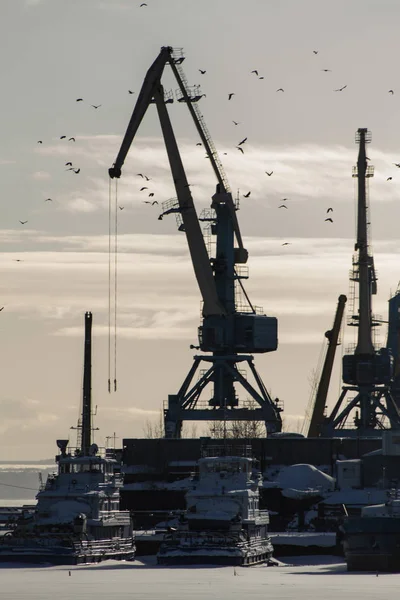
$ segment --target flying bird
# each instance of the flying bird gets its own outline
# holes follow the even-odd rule
[[[206,70],[203,70],[199,69],[199,71],[202,75],[206,74]]]
[[[154,193],[152,192],[153,193],[149,193],[149,197],[154,197]]]
[[[142,201],[147,204],[151,204],[151,201]]]
[[[137,176],[142,176],[140,177],[144,178],[144,175],[142,173],[138,173]]]
[[[83,101],[83,98],[80,98],[76,99],[76,102],[80,102]]]
[[[394,90],[391,89],[387,92],[390,93],[393,95],[394,95]]]
[[[333,90],[336,92],[340,92],[344,90],[346,87],[347,89],[347,85],[344,85],[343,87]]]
[[[5,307],[3,305],[0,309],[1,312]]]
[[[51,201],[50,202],[54,201],[50,198],[48,198],[44,201],[47,202]]]
[[[65,166],[72,166],[72,162],[68,161],[70,162],[65,163]]]
[[[241,151],[242,153],[243,154],[244,154],[244,150],[239,146],[237,146],[237,149]]]
[[[196,146],[202,146],[202,143],[198,142],[200,143],[196,143]]]
[[[124,210],[124,206],[119,206],[120,211],[121,210]]]
[[[247,194],[243,194],[243,197],[248,198],[250,196],[251,192],[250,190]]]
[[[275,91],[277,92],[281,92],[279,91],[284,92],[284,89],[282,88],[280,88]]]
[[[133,94],[136,92],[129,90],[128,91],[129,94]]]
[[[333,223],[333,219],[331,218],[326,218],[325,221],[329,221],[329,222]]]
[[[146,186],[143,187],[139,190],[142,191],[148,189],[148,187],[144,187]]]
[[[38,144],[42,144],[43,143],[42,140],[38,140],[37,142]]]
[[[66,137],[67,136],[64,135],[60,136],[60,139],[65,139]]]
[[[259,79],[264,79],[264,76],[260,76]]]
[[[283,204],[278,207],[279,208],[283,208],[287,209],[288,207],[285,205]]]
[[[19,222],[23,225],[27,223],[28,221],[27,220],[23,221],[20,220]]]
[[[265,172],[269,177],[272,176],[273,172],[274,171],[268,172],[267,171]]]
[[[239,125],[240,123],[233,120],[232,122],[233,122],[235,126]]]
[[[331,70],[329,69],[321,69],[322,72],[331,72]]]
[[[23,260],[21,259],[13,259],[13,261],[18,262],[23,262]]]
[[[255,73],[256,75],[257,77],[258,75],[258,71],[256,70],[252,70],[251,73]]]
[[[79,167],[78,169],[74,169],[74,172],[75,174],[79,174],[81,169]]]
[[[236,94],[234,93],[230,93],[228,96],[228,100],[232,100],[230,99]]]
[[[76,142],[75,137],[72,137],[68,139],[68,141],[72,141],[75,142],[75,140]]]
[[[313,52],[315,55],[319,53],[318,52],[317,50],[313,50]]]
[[[139,5],[141,6],[139,7],[147,6],[149,6],[145,3],[143,3]]]
[[[90,105],[95,109],[97,109],[103,105]]]
[[[245,138],[240,142],[239,142],[238,146],[242,145],[243,144],[247,141],[247,137]]]
[[[290,245],[290,243],[286,242],[281,245],[283,246]]]
[[[390,176],[390,177],[387,178],[387,181],[390,181],[394,178]]]
[[[326,212],[329,213],[329,212],[333,212],[333,208],[329,207]]]
[[[144,174],[144,179],[145,177],[146,181],[150,181],[150,178],[145,175]]]
[[[393,163],[396,167],[400,168],[400,163]]]
[[[157,204],[158,206],[158,201],[153,201],[152,204],[153,205]]]

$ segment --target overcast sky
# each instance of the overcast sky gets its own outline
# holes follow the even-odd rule
[[[397,0],[188,0],[150,0],[141,8],[139,0],[0,0],[0,18],[2,90],[0,169],[1,203],[1,330],[0,460],[40,459],[55,453],[55,439],[65,437],[78,418],[82,381],[84,311],[91,310],[94,318],[93,397],[98,406],[96,439],[102,446],[106,436],[141,437],[147,420],[156,421],[167,394],[176,393],[193,361],[189,344],[196,344],[201,302],[183,233],[178,232],[173,215],[158,221],[159,207],[143,203],[151,192],[160,203],[175,195],[155,108],[150,106],[124,167],[118,193],[118,246],[118,393],[107,393],[108,317],[108,169],[115,160],[145,74],[163,45],[185,48],[183,67],[190,84],[201,84],[205,96],[199,105],[225,168],[233,191],[240,194],[239,222],[249,257],[250,278],[245,286],[253,303],[279,319],[279,347],[277,352],[256,357],[256,364],[268,389],[285,403],[286,420],[294,425],[304,416],[310,395],[310,379],[320,360],[325,331],[332,326],[338,295],[348,292],[355,231],[355,193],[351,170],[358,157],[354,137],[358,127],[368,127],[373,133],[368,155],[376,170],[370,186],[372,244],[379,281],[373,311],[387,318],[387,301],[400,279],[399,207],[400,155],[400,82],[398,73],[400,4]],[[168,106],[198,212],[209,206],[216,182],[184,104]],[[329,400],[331,407],[339,395],[340,382],[337,368]],[[178,88],[167,67],[163,81],[167,90]],[[333,207],[333,223],[325,222],[327,207]],[[140,171],[151,178],[143,192]],[[235,147],[246,136],[243,155]],[[81,172],[66,171],[68,161]],[[278,209],[285,197],[288,209]],[[354,341],[350,331],[345,342]]]

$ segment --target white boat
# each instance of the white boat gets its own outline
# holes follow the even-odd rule
[[[241,452],[236,451],[234,455],[225,447],[209,447],[204,451],[203,456],[198,462],[198,476],[195,480],[195,487],[186,494],[187,509],[177,528],[170,528],[160,547],[157,558],[159,564],[211,564],[248,565],[270,561],[273,549],[268,533],[269,516],[268,511],[259,509],[259,489],[262,485],[261,474],[254,472],[250,446],[243,448]]]
[[[56,458],[58,472],[49,475],[37,494],[37,504],[33,512],[22,512],[14,530],[0,537],[0,561],[5,562],[11,561],[40,563],[71,564],[98,562],[108,559],[133,560],[135,555],[135,544],[129,511],[119,511],[120,491],[123,482],[115,452],[111,449],[101,451],[92,441],[91,378],[91,313],[85,313],[85,359],[82,415],[78,425],[79,447],[67,450],[69,440],[56,440],[60,453]]]

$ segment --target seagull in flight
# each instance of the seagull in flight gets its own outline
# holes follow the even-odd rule
[[[80,102],[83,101],[83,98],[80,98],[76,99],[76,102]]]
[[[233,122],[235,126],[239,125],[240,123],[233,120],[232,122]]]
[[[281,245],[283,246],[290,245],[290,243],[288,242],[286,242]]]
[[[400,163],[393,163],[396,167],[400,168]]]
[[[319,53],[318,52],[317,50],[313,50],[313,52],[315,55]]]
[[[206,74],[206,70],[199,69],[199,71],[202,75]]]
[[[333,208],[329,207],[326,212],[329,213],[329,212],[333,212]]]
[[[394,90],[391,89],[387,92],[390,93],[393,95],[394,95]]]
[[[346,87],[347,89],[347,85],[344,85],[343,87],[333,90],[336,92],[340,92],[344,90]]]
[[[244,154],[244,150],[239,146],[237,146],[237,149],[241,151],[242,153],[243,154]]]
[[[72,162],[68,161],[70,162],[65,163],[65,166],[71,166],[72,168]]]
[[[75,174],[79,174],[81,169],[79,168],[77,169],[75,169],[73,170]]]
[[[148,189],[148,187],[144,186],[139,190],[142,191]]]
[[[154,205],[157,204],[158,206],[158,201],[154,201],[150,204]]]
[[[0,309],[1,312],[5,307],[3,305]]]
[[[390,177],[387,178],[387,181],[390,181],[394,178],[390,176]]]
[[[43,143],[42,140],[38,140],[37,142],[38,144],[42,144]]]
[[[331,218],[326,218],[325,221],[329,221],[329,222],[333,223],[333,219]]]
[[[251,192],[250,190],[247,194],[243,194],[243,197],[248,198],[250,196]]]
[[[68,139],[68,141],[72,141],[75,142],[75,140],[76,142],[75,137],[72,137]]]
[[[256,75],[257,77],[258,75],[258,71],[256,70],[252,70],[251,73],[255,73]]]
[[[284,89],[282,88],[280,88],[275,91],[277,92],[281,92],[279,91],[284,92]]]
[[[118,207],[120,210],[124,210],[124,206],[120,206]]]
[[[149,197],[154,197],[154,193],[152,192],[153,193],[149,193]]]
[[[283,208],[287,209],[288,207],[285,205],[283,204],[278,207],[279,208]]]
[[[331,72],[331,69],[321,69],[322,72]]]
[[[267,171],[265,172],[269,177],[272,176],[273,172],[274,171],[268,172]]]
[[[149,6],[145,3],[141,3],[140,6],[140,7],[147,6]]]
[[[20,220],[19,222],[23,225],[27,223],[28,221],[27,220],[23,221]]]
[[[60,139],[66,139],[66,137],[67,136],[64,135],[60,136],[59,140]]]
[[[95,109],[97,109],[102,106],[101,104],[99,105],[90,105]]]
[[[242,145],[243,144],[247,141],[247,137],[245,138],[240,142],[239,142],[238,146]]]
[[[230,93],[228,96],[228,100],[232,100],[230,99],[236,94],[234,93]]]
[[[196,143],[196,146],[202,146],[202,143],[198,142],[200,143]]]
[[[46,200],[45,198],[45,202],[50,202],[54,201],[50,198],[47,198]]]
[[[133,94],[136,92],[129,90],[128,91],[129,94]]]

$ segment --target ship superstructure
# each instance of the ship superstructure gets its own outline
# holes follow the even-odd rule
[[[244,447],[240,456],[237,449],[233,456],[226,447],[207,447],[198,463],[198,475],[195,481],[195,487],[186,494],[187,510],[178,527],[167,534],[158,554],[158,563],[163,564],[215,564],[248,565],[267,561],[271,558],[273,550],[268,533],[269,516],[268,511],[259,509],[259,489],[262,484],[261,474],[254,471],[250,447]]]
[[[92,440],[91,373],[91,336],[92,314],[88,311],[85,315],[85,360],[82,411],[78,426],[78,448],[68,448],[68,439],[56,440],[60,453],[56,458],[57,472],[49,475],[36,496],[37,504],[33,514],[22,515],[13,531],[0,538],[0,561],[47,562],[61,564],[72,564],[103,561],[107,559],[132,560],[135,555],[135,546],[130,515],[129,511],[119,511],[120,488],[123,482],[115,452],[110,449],[102,451]]]

